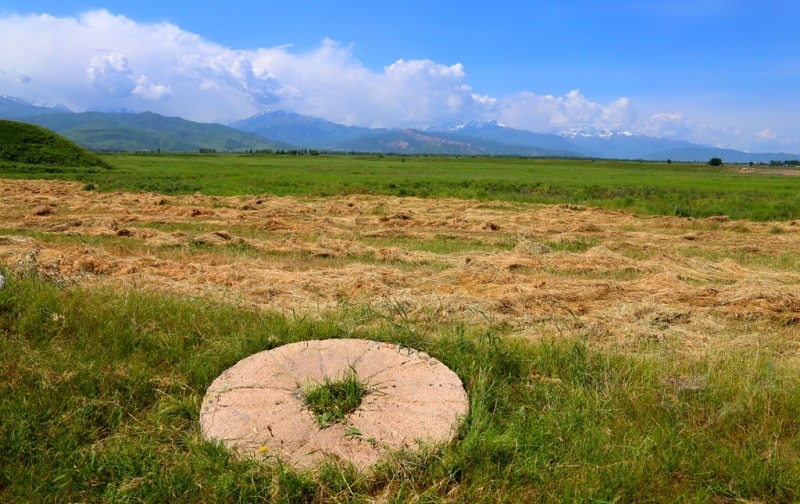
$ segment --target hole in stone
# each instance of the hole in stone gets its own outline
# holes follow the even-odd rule
[[[313,384],[305,391],[304,404],[312,413],[319,427],[324,428],[336,423],[342,423],[346,416],[358,408],[367,392],[365,384],[360,381],[355,370],[351,367],[347,373],[339,380],[332,380],[327,376],[322,383]]]

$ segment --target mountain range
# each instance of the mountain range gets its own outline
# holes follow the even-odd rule
[[[33,123],[52,130],[89,149],[99,151],[152,151],[173,152],[270,150],[285,151],[304,149],[337,152],[384,153],[415,155],[470,155],[603,158],[666,161],[706,161],[717,156],[727,162],[752,163],[800,159],[800,155],[788,153],[752,153],[617,131],[568,131],[557,133],[539,133],[507,127],[496,121],[476,121],[418,129],[369,128],[343,125],[322,119],[284,111],[267,111],[227,125],[194,122],[177,117],[167,117],[150,112],[137,113],[125,112],[73,112],[62,106],[36,105],[17,98],[0,96],[0,118]]]

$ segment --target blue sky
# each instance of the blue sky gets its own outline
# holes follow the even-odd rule
[[[0,93],[42,103],[62,103],[75,110],[146,110],[198,120],[228,122],[268,109],[291,110],[349,124],[372,126],[417,126],[493,118],[514,127],[545,132],[572,129],[617,129],[754,151],[800,151],[800,32],[796,27],[800,4],[783,0],[643,0],[494,2],[416,1],[385,3],[370,1],[216,2],[114,1],[0,1],[0,48],[0,89]]]

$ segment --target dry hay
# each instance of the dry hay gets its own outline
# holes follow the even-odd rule
[[[800,318],[799,275],[792,257],[800,257],[800,227],[796,222],[766,223],[731,221],[723,216],[706,219],[640,216],[583,207],[506,204],[447,199],[435,200],[357,195],[332,198],[167,196],[145,193],[102,193],[82,190],[80,184],[48,181],[0,180],[0,263],[10,268],[33,267],[70,281],[119,287],[146,286],[189,295],[208,295],[273,310],[314,314],[341,308],[342,303],[364,303],[385,311],[401,302],[407,315],[434,322],[496,323],[522,338],[580,336],[599,346],[638,351],[648,345],[665,343],[677,351],[704,351],[747,339],[754,345],[766,338],[781,339],[786,354],[797,355],[798,339],[794,326]],[[543,244],[579,240],[598,244],[583,252],[561,252]],[[423,241],[454,243],[453,253],[420,251],[414,247]]]

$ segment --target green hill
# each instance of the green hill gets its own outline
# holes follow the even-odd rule
[[[111,168],[107,163],[94,154],[49,130],[42,127],[26,123],[4,120],[0,120],[0,161],[34,165],[42,165],[68,167],[96,167]]]
[[[176,117],[168,117],[150,112],[138,113],[116,113],[84,112],[82,113],[55,113],[24,118],[25,120],[50,129],[93,151],[126,151],[197,152],[201,150],[234,151],[273,149],[277,150],[292,148],[289,144],[274,142],[255,133],[244,132],[230,127],[218,124],[199,123]]]

